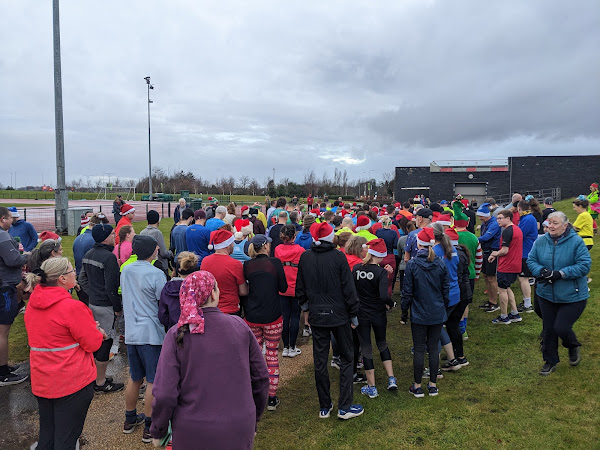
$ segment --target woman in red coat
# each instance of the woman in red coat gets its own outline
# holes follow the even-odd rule
[[[38,449],[75,449],[94,393],[93,387],[96,379],[96,369],[93,352],[98,350],[106,336],[103,330],[98,328],[90,309],[83,303],[72,298],[68,290],[73,288],[76,283],[75,270],[67,258],[59,257],[46,260],[38,271],[27,275],[29,281],[32,285],[37,284],[31,295],[25,315],[25,321],[31,353],[30,358],[32,391],[38,400],[40,429]]]

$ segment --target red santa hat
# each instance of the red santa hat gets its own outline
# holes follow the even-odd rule
[[[372,210],[373,211],[377,214],[379,214],[379,208],[377,207],[373,207]]]
[[[245,205],[241,207],[241,216],[248,215],[249,212],[249,211],[249,207],[246,205]],[[246,212],[246,214],[244,214],[245,212]],[[245,211],[248,211],[248,212],[247,212]]]
[[[235,221],[235,227],[236,231],[234,235],[235,240],[240,240],[247,236],[253,232],[253,224],[250,223],[248,219],[239,219]]]
[[[311,226],[310,231],[315,245],[320,245],[322,240],[324,241],[332,243],[335,236],[335,232],[333,228],[327,222],[323,222],[316,224],[316,223]]]
[[[318,208],[314,208],[310,210],[310,214],[311,214],[316,217],[318,217],[321,213],[320,209]]]
[[[84,215],[81,215],[81,222],[80,222],[82,227],[89,225],[90,219],[86,214],[82,214]]]
[[[434,233],[432,228],[426,227],[428,228],[423,228],[417,235],[417,243],[422,246],[431,246],[435,244],[435,242]]]
[[[355,228],[355,231],[368,230],[371,226],[371,222],[369,218],[365,215],[362,215],[357,218],[357,224]]]
[[[380,238],[371,240],[367,243],[368,249],[368,253],[374,256],[383,258],[387,256],[387,248],[384,240]]]
[[[38,242],[43,242],[43,241],[51,239],[59,242],[61,241],[61,237],[57,234],[51,231],[44,231],[39,234]]]
[[[445,230],[445,234],[449,237],[453,246],[457,246],[459,243],[459,237],[458,233],[455,229],[451,228],[449,228]]]
[[[226,248],[233,243],[235,238],[231,232],[227,230],[223,229],[218,229],[210,233],[210,242],[208,246],[208,250],[216,250]]]
[[[451,226],[451,224],[452,218],[450,214],[445,213],[439,215],[436,221],[437,222],[445,226]],[[434,215],[435,217],[435,212]]]
[[[128,204],[124,204],[121,208],[120,213],[121,211],[121,215],[126,215],[135,212],[135,208]]]

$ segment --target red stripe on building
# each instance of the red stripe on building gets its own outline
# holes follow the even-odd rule
[[[493,172],[506,172],[508,171],[508,167],[492,167],[491,170]]]
[[[440,172],[451,172],[454,170],[451,168],[440,168]]]
[[[474,168],[466,168],[466,172],[476,172],[477,170],[477,169],[473,167]]]

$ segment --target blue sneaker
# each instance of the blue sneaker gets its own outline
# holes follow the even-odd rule
[[[331,404],[329,408],[321,409],[320,408],[319,418],[323,419],[328,418],[330,417],[330,413],[333,409],[333,405]]]
[[[512,323],[508,316],[505,318],[500,317],[502,316],[498,316],[497,318],[492,320],[492,323],[495,324],[501,324],[508,325]]]
[[[518,313],[513,315],[514,314],[510,313],[508,315],[508,319],[513,323],[521,322],[522,320],[522,318]]]
[[[350,406],[351,407],[345,410],[339,409],[337,414],[338,418],[346,420],[349,419],[362,415],[364,411],[364,409],[362,405],[355,404]]]
[[[422,388],[420,387],[416,388],[413,383],[413,385],[410,386],[409,391],[412,394],[417,398],[423,398],[425,395]]]
[[[374,386],[367,386],[369,385],[361,387],[361,393],[370,397],[368,398],[374,398],[378,397],[378,392],[376,387]]]
[[[398,389],[397,382],[396,378],[394,376],[390,376],[389,378],[388,376],[388,382],[387,389],[390,390],[396,390]]]
[[[437,387],[429,385],[428,386],[428,395],[431,396],[436,396],[438,395],[438,391]]]

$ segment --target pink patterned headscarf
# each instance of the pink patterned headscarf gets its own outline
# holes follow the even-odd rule
[[[190,325],[190,332],[194,334],[204,334],[204,316],[201,308],[210,297],[211,293],[215,286],[216,282],[215,277],[209,272],[200,270],[193,273],[185,279],[180,288],[180,304],[181,312],[177,327],[179,328],[186,324]]]

